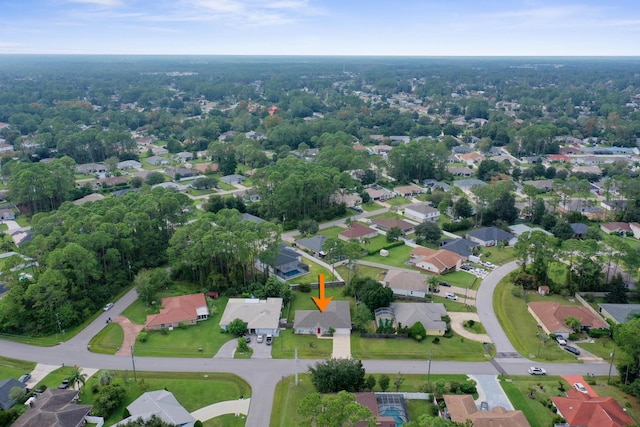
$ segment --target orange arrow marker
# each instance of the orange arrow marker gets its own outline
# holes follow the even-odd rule
[[[319,274],[319,298],[316,297],[312,297],[313,301],[314,301],[321,312],[324,312],[332,299],[332,297],[325,298],[325,287],[324,274]]]

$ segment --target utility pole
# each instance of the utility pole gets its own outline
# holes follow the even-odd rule
[[[134,380],[137,384],[137,378],[136,373],[135,362],[133,349],[133,345],[131,345],[131,353],[133,369],[134,376]]]
[[[61,326],[61,323],[59,317],[59,313],[55,313],[56,318],[60,334],[62,336],[62,340],[63,338],[64,340],[63,333]]]
[[[299,382],[298,379],[298,359],[297,348],[295,348],[294,351],[295,369],[295,385],[297,386]]]
[[[607,384],[610,384],[610,380],[611,376],[612,367],[615,351],[615,349],[613,349],[613,350],[610,354],[610,365],[609,369],[608,378]]]
[[[432,351],[430,351],[430,354],[428,362],[428,371],[427,380],[427,384],[430,384],[430,375],[431,367],[432,355]]]

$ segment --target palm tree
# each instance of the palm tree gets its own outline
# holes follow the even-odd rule
[[[99,384],[102,386],[110,385],[115,376],[114,372],[110,370],[101,370],[99,377]]]
[[[70,386],[75,389],[78,384],[80,384],[84,386],[87,378],[86,374],[82,373],[82,368],[78,367],[80,366],[75,365],[73,368],[71,375],[68,377]]]

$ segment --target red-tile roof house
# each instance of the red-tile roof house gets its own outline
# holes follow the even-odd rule
[[[573,389],[566,392],[568,397],[552,397],[551,400],[558,410],[558,414],[562,416],[571,427],[575,426],[588,427],[624,427],[636,424],[635,422],[612,397],[592,397]]]
[[[376,230],[356,222],[352,223],[348,229],[339,233],[338,237],[343,240],[348,240],[355,239],[361,241],[366,238],[374,238],[378,234]]]
[[[162,298],[162,308],[158,314],[148,315],[145,325],[146,330],[170,329],[180,326],[180,324],[189,325],[193,325],[202,320],[207,320],[209,313],[204,293],[185,295],[174,297]]]
[[[579,319],[583,328],[594,329],[609,329],[609,324],[599,316],[586,307],[582,306],[570,306],[562,305],[557,302],[530,302],[528,305],[528,310],[534,318],[547,334],[554,334],[563,336],[566,340],[569,334],[573,332],[572,328],[565,324],[565,319],[572,317]]]
[[[459,270],[462,263],[462,257],[456,253],[445,249],[435,250],[422,247],[416,247],[411,252],[409,262],[414,267],[437,274],[443,274],[451,271],[455,271]]]
[[[478,410],[472,395],[443,395],[447,409],[452,421],[465,424],[466,420],[471,420],[473,427],[530,427],[529,423],[521,410],[508,411],[504,408],[500,406],[496,406],[489,411]]]
[[[571,162],[571,157],[568,156],[564,154],[554,154],[556,155],[551,155],[546,158],[550,162],[563,162],[561,163],[567,162]]]

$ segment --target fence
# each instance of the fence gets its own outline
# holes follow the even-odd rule
[[[366,333],[362,333],[359,335],[363,338],[385,338],[396,339],[398,338],[403,339],[408,338],[408,334],[386,334]]]
[[[333,281],[331,282],[325,282],[325,287],[340,287],[345,286],[345,282],[343,281]],[[319,285],[318,283],[310,283],[309,285],[311,289],[318,289]],[[290,287],[293,290],[298,290],[300,284],[291,284]]]

